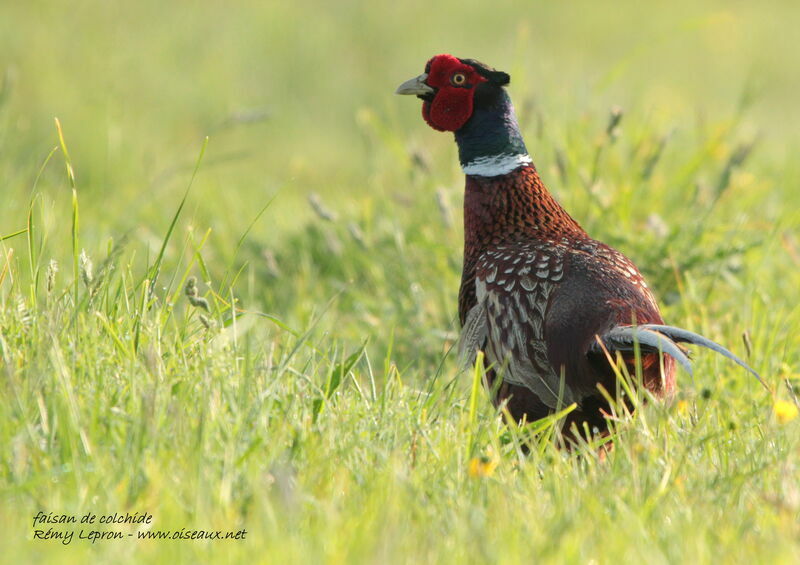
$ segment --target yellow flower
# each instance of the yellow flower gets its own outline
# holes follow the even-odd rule
[[[470,476],[474,478],[487,477],[492,475],[497,465],[497,462],[486,457],[475,457],[470,460],[468,472]]]
[[[798,415],[798,408],[793,402],[782,400],[777,400],[773,406],[773,411],[779,424],[785,424],[795,419]]]
[[[475,478],[488,477],[492,475],[500,460],[491,451],[489,456],[473,457],[469,462],[468,472],[469,476]]]

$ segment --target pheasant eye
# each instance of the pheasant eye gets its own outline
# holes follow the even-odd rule
[[[457,86],[461,86],[465,84],[466,82],[466,76],[462,73],[456,73],[451,77],[451,81],[453,85]]]

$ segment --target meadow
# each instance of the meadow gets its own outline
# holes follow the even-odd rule
[[[356,2],[104,2],[3,2],[0,20],[0,563],[796,563],[800,561],[800,420],[793,391],[800,387],[800,128],[800,60],[793,38],[800,14],[797,2],[673,2],[563,3]],[[604,459],[592,445],[567,455],[553,445],[553,419],[523,429],[501,422],[473,370],[460,368],[454,355],[462,244],[461,209],[463,182],[452,137],[434,132],[421,120],[419,102],[392,94],[400,82],[421,72],[427,58],[441,51],[478,59],[512,74],[510,89],[533,159],[550,189],[589,233],[626,253],[648,278],[668,323],[700,332],[746,358],[770,386],[767,392],[747,372],[709,352],[696,352],[694,379],[681,372],[679,393],[668,402],[650,402],[615,426],[615,448]],[[33,524],[37,513],[74,516],[152,515],[151,524]],[[237,539],[139,539],[141,531],[189,532],[246,532]],[[53,527],[74,539],[34,539],[35,530]],[[120,531],[123,539],[86,539],[89,531]],[[607,128],[613,111],[623,112],[618,128]]]

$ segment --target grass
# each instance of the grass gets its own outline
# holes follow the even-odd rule
[[[656,6],[646,15],[632,1],[613,14],[587,3],[577,16],[567,7],[497,3],[469,12],[446,3],[316,5],[312,2],[228,10],[209,2],[186,8],[143,2],[118,7],[86,0],[64,7],[18,3],[0,23],[0,184],[0,438],[0,545],[4,562],[294,562],[505,562],[792,563],[800,559],[800,424],[787,383],[797,387],[800,361],[798,165],[793,97],[799,72],[784,41],[798,8],[786,1],[779,19],[767,10],[709,2]],[[456,307],[461,257],[461,179],[451,138],[429,131],[415,102],[391,96],[394,86],[420,70],[428,55],[443,51],[477,57],[512,72],[511,89],[534,160],[554,193],[592,235],[621,249],[643,269],[670,323],[701,332],[746,357],[771,386],[770,394],[736,365],[698,351],[694,381],[683,374],[675,400],[651,403],[618,423],[614,449],[604,461],[589,446],[570,456],[556,450],[542,421],[529,456],[519,446],[532,432],[501,423],[473,371],[460,371],[450,351],[458,334]],[[245,540],[73,540],[71,544],[33,539],[33,516],[40,511],[72,515],[148,512],[154,530],[247,530]],[[619,128],[609,128],[614,104],[624,107]],[[138,526],[94,527],[137,535]]]

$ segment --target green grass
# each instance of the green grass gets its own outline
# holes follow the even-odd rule
[[[460,3],[296,3],[230,8],[221,4],[105,3],[86,0],[67,5],[18,3],[4,7],[0,28],[0,292],[0,561],[11,563],[153,562],[376,563],[496,562],[789,563],[800,561],[800,421],[780,421],[774,407],[794,402],[786,386],[800,375],[800,213],[796,90],[800,72],[791,41],[797,4],[774,2],[769,8],[710,1],[608,9],[592,3],[536,5],[503,1],[468,9]],[[435,133],[420,120],[418,102],[391,95],[398,83],[419,72],[428,56],[445,51],[478,58],[512,73],[511,90],[533,158],[550,188],[592,235],[620,248],[643,269],[670,323],[701,332],[745,357],[766,379],[772,395],[738,367],[704,351],[695,355],[695,379],[680,374],[680,392],[670,403],[653,402],[618,424],[614,449],[604,461],[588,446],[569,456],[553,447],[545,421],[540,436],[502,424],[472,371],[460,371],[450,351],[458,334],[456,307],[461,257],[460,203],[463,183],[451,137]],[[74,515],[149,512],[156,530],[248,530],[244,541],[33,541],[32,518],[39,510]],[[618,103],[624,110],[620,131],[608,135],[609,109]],[[527,438],[535,448],[524,456],[519,445]]]

